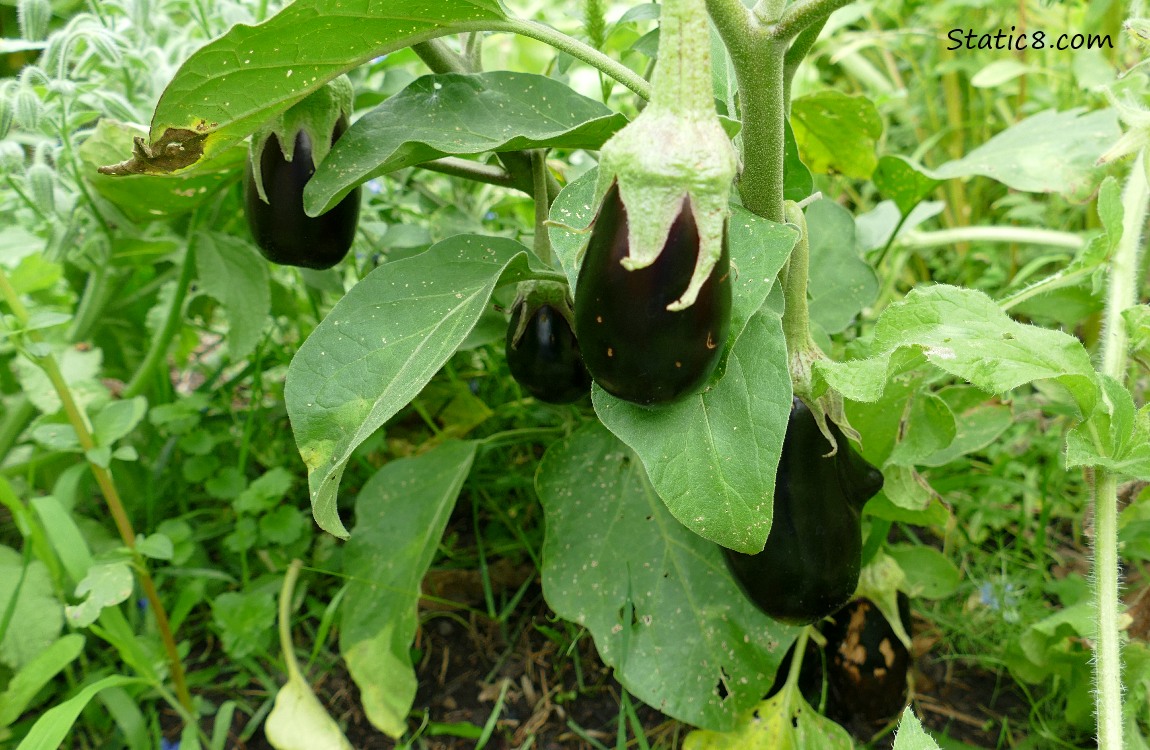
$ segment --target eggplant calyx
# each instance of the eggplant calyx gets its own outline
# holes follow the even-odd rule
[[[288,109],[265,123],[252,134],[249,155],[255,187],[260,200],[269,204],[261,171],[261,157],[271,137],[275,135],[277,146],[281,149],[285,162],[293,161],[297,136],[301,132],[305,133],[311,148],[312,168],[317,168],[327,156],[334,142],[346,128],[352,110],[354,93],[350,82],[346,76],[339,76]]]
[[[547,306],[552,308],[565,319],[570,330],[575,331],[573,304],[568,287],[564,284],[552,281],[529,280],[520,283],[517,288],[516,297],[511,307],[512,312],[523,305],[522,315],[519,316],[517,325],[511,336],[511,347],[517,348],[530,322],[540,308]]]

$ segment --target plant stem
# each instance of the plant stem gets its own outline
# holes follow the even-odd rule
[[[450,48],[442,39],[433,39],[412,45],[412,49],[433,72],[438,73],[460,72],[465,73],[474,72],[470,62]]]
[[[778,40],[788,40],[794,37],[808,27],[816,23],[822,18],[823,22],[833,12],[853,2],[853,0],[799,0],[784,11],[778,22],[771,28],[771,36]]]
[[[126,399],[135,397],[143,392],[156,367],[164,361],[172,341],[181,323],[184,310],[184,302],[195,270],[194,251],[194,220],[189,228],[187,245],[180,274],[163,327],[153,339],[144,359],[121,394]]]
[[[547,180],[546,151],[542,149],[530,150],[530,156],[534,181],[534,238],[533,242],[535,253],[543,262],[549,266],[553,265],[552,250],[546,223],[549,217],[549,203]]]
[[[290,620],[291,614],[291,602],[295,586],[303,565],[302,561],[298,559],[293,559],[288,568],[281,588],[278,605],[278,631],[280,643],[290,680],[295,679],[302,681],[302,674],[297,660],[294,653],[294,645],[292,641]]]
[[[818,38],[827,21],[827,17],[822,17],[810,25],[797,35],[794,41],[787,50],[784,57],[784,97],[787,113],[790,112],[791,91],[793,80],[799,65],[808,54]]]
[[[110,471],[89,459],[89,466],[100,488],[124,544],[133,554],[137,576],[154,615],[168,658],[171,675],[180,704],[190,712],[194,710],[187,686],[183,667],[165,609],[143,558],[136,549],[136,536]],[[37,363],[44,371],[61,401],[61,405],[85,454],[89,455],[96,446],[85,415],[77,403],[53,355],[49,353],[37,359]],[[2,268],[0,268],[0,297],[3,297],[18,320],[26,326],[29,314]],[[30,341],[40,341],[34,330],[25,334]]]
[[[524,19],[511,19],[506,21],[496,21],[483,24],[487,30],[514,33],[541,41],[578,59],[597,69],[625,86],[644,99],[650,99],[651,87],[648,82],[621,63],[586,44],[542,23]]]
[[[650,104],[678,112],[703,112],[714,118],[714,103],[710,51],[710,25],[704,0],[663,0],[660,21],[660,33],[659,52],[653,74],[653,97]]]
[[[784,312],[782,323],[788,351],[792,353],[808,345],[810,339],[809,324],[809,309],[807,295],[809,271],[809,240],[805,218],[801,209],[793,203],[787,203],[786,218],[788,222],[795,225],[801,232],[792,250],[783,274]]]
[[[928,232],[922,231],[908,232],[898,237],[894,244],[907,248],[924,249],[938,247],[947,247],[966,242],[987,242],[1011,244],[1025,244],[1040,245],[1078,250],[1085,244],[1081,236],[1073,233],[1028,227],[992,226],[966,226],[932,231]]]
[[[515,178],[508,172],[502,168],[458,157],[444,157],[435,160],[419,164],[420,168],[452,176],[459,177],[486,184],[515,189],[523,190],[522,181]]]
[[[1119,609],[1117,537],[1117,477],[1100,467],[1095,467],[1095,496],[1094,577],[1098,615],[1097,656],[1095,660],[1095,685],[1098,745],[1108,749],[1121,750],[1123,743],[1120,631],[1118,621]],[[1139,285],[1139,257],[1150,192],[1145,169],[1146,153],[1143,149],[1138,154],[1131,168],[1123,195],[1123,235],[1110,263],[1102,351],[1102,374],[1125,384],[1128,359],[1128,338],[1121,312],[1136,304]]]

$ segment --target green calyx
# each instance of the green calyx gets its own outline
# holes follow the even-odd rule
[[[518,325],[511,339],[517,344],[522,337],[527,326],[534,315],[542,306],[550,306],[565,319],[570,329],[574,331],[574,321],[573,304],[568,286],[560,282],[541,280],[522,281],[517,286],[516,297],[510,309],[514,310],[524,304],[523,314],[519,318]]]
[[[629,221],[629,253],[622,263],[628,271],[648,267],[662,254],[671,226],[688,200],[699,230],[700,244],[695,270],[685,291],[666,308],[672,311],[690,308],[721,255],[729,209],[730,190],[737,171],[737,156],[715,112],[711,79],[709,22],[704,0],[664,0],[662,11],[658,59],[653,76],[653,98],[638,117],[614,136],[602,147],[595,201],[600,203],[613,182],[617,184]]]
[[[270,136],[275,135],[286,161],[291,162],[294,156],[296,137],[299,132],[305,132],[311,144],[313,165],[317,167],[329,153],[337,124],[350,116],[353,108],[354,94],[350,81],[346,76],[339,76],[265,124],[252,134],[249,156],[257,191],[261,200],[267,202],[261,171],[261,158]]]

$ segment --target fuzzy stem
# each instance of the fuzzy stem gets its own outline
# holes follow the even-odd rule
[[[502,168],[459,157],[444,157],[417,165],[423,169],[487,184],[508,188],[519,189],[523,187],[518,180]]]
[[[653,74],[653,93],[652,104],[682,113],[699,112],[713,118],[714,110],[709,20],[704,0],[663,0],[660,21],[659,51]]]
[[[136,535],[110,471],[89,459],[89,466],[105,499],[108,508],[125,546],[132,552],[137,576],[155,618],[168,659],[172,678],[181,707],[190,712],[194,711],[183,667],[166,612],[142,555],[136,550]],[[76,434],[82,449],[88,456],[96,446],[85,415],[77,403],[53,355],[49,353],[36,360],[52,384],[70,424]],[[2,268],[0,268],[0,294],[20,322],[26,326],[29,314]],[[30,341],[40,341],[34,330],[25,334]]]
[[[534,180],[534,209],[535,219],[533,244],[536,255],[548,266],[553,265],[552,250],[546,223],[549,217],[549,206],[547,176],[547,169],[544,149],[536,149],[529,151],[530,155]]]
[[[807,294],[809,271],[809,238],[805,218],[801,209],[793,203],[788,203],[786,207],[786,221],[799,229],[800,234],[792,250],[783,275],[784,291],[784,312],[782,324],[789,352],[795,352],[808,345],[810,340],[809,323],[809,308]]]
[[[819,18],[797,35],[794,41],[787,50],[784,57],[784,98],[788,115],[790,110],[791,92],[793,80],[799,65],[812,49],[827,21],[827,17]]]
[[[144,359],[125,388],[122,395],[127,400],[143,393],[154,371],[165,359],[171,343],[181,324],[184,310],[184,302],[195,270],[194,255],[194,232],[190,231],[180,274],[163,327],[153,339]]]
[[[412,45],[413,52],[435,73],[461,72],[473,72],[470,61],[453,50],[441,39],[434,39]]]
[[[787,8],[773,28],[771,32],[772,37],[779,40],[788,40],[794,37],[807,28],[821,19],[825,20],[833,12],[853,2],[853,0],[800,0]]]
[[[297,679],[302,681],[302,676],[298,661],[295,656],[291,633],[290,619],[291,613],[291,602],[295,586],[303,565],[302,560],[294,559],[290,564],[286,572],[281,588],[278,605],[278,631],[280,643],[290,679]]]
[[[741,98],[743,127],[741,131],[743,169],[739,184],[739,190],[745,207],[761,217],[780,223],[784,220],[783,198],[784,194],[784,149],[786,108],[784,78],[786,46],[760,33],[754,35],[743,48],[731,51]]]
[[[644,99],[649,99],[651,95],[651,86],[640,76],[619,62],[586,44],[542,23],[523,19],[510,19],[512,20],[486,22],[482,25],[485,30],[514,33],[541,41],[572,56],[593,67],[622,84]]]
[[[894,244],[903,247],[921,249],[952,246],[957,243],[970,242],[986,242],[1010,244],[1030,244],[1078,250],[1086,243],[1080,235],[1061,231],[1027,227],[995,226],[968,226],[930,231],[920,231],[908,232],[898,237]]]
[[[1097,608],[1097,657],[1095,661],[1095,689],[1098,745],[1108,749],[1121,750],[1123,743],[1121,661],[1119,618],[1117,511],[1117,477],[1108,471],[1095,467],[1095,497],[1094,576]],[[1128,337],[1121,313],[1136,303],[1139,284],[1139,258],[1150,193],[1145,166],[1146,154],[1144,150],[1139,152],[1132,166],[1123,195],[1123,234],[1110,264],[1102,350],[1102,373],[1125,384],[1128,359]]]

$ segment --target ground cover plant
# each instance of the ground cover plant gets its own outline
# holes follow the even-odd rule
[[[1143,232],[1149,198],[1145,50],[1150,24],[1121,3],[943,2],[664,0],[660,3],[310,0],[259,2],[22,0],[0,6],[0,748],[665,747],[718,748],[1144,747],[1150,720],[1150,600],[1143,596],[1150,524],[1150,292]]]

